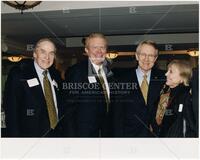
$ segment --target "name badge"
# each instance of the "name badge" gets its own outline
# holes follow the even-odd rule
[[[96,83],[97,82],[95,76],[88,76],[89,83]]]
[[[183,108],[183,104],[179,104],[179,108],[178,111],[181,112],[182,112]]]
[[[39,85],[39,83],[37,79],[38,78],[35,78],[27,80],[27,82],[29,86],[29,87],[33,87]]]

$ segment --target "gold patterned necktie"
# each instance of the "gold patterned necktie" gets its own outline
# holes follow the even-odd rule
[[[100,69],[99,67],[98,73],[98,77],[102,87],[104,95],[106,101],[107,109],[107,113],[109,110],[109,106],[110,100],[109,102],[108,94],[106,88],[105,82],[101,73],[102,71],[101,67]]]
[[[145,104],[147,104],[147,98],[148,92],[148,88],[147,75],[145,75],[144,74],[143,79],[140,89],[141,87],[141,91],[145,101]]]
[[[54,102],[53,97],[52,88],[51,90],[51,85],[47,76],[47,72],[46,69],[43,73],[44,77],[43,79],[44,89],[45,98],[47,106],[48,113],[49,117],[50,123],[51,128],[54,129],[56,126],[58,121],[56,111]]]

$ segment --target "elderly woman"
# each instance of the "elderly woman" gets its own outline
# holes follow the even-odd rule
[[[161,92],[160,99],[156,112],[155,118],[155,122],[154,131],[156,135],[156,136],[163,137],[194,137],[195,133],[195,129],[194,114],[192,108],[192,101],[190,91],[189,82],[192,76],[192,69],[189,63],[189,62],[182,60],[173,60],[168,66],[168,70],[166,74],[165,74],[167,79],[164,87]]]

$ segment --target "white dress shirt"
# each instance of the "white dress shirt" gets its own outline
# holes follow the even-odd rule
[[[138,66],[137,70],[136,68],[136,73],[139,84],[141,86],[144,76],[143,78],[144,74],[145,75],[142,71],[140,67]],[[151,70],[146,73],[147,77],[147,81],[149,85],[150,82]]]
[[[98,70],[101,69],[102,77],[103,77],[106,88],[107,93],[108,95],[109,100],[110,98],[110,91],[108,83],[107,78],[103,69],[103,65],[97,65],[91,62],[91,63],[93,66],[97,74],[98,74]]]
[[[44,87],[43,80],[44,76],[43,73],[45,70],[39,67],[39,66],[34,60],[34,65],[38,76],[40,81],[41,86],[42,86],[43,92],[44,94]],[[49,73],[50,72],[47,72],[47,76],[50,82],[53,95],[53,98],[56,110],[57,115],[58,117],[58,113],[57,102],[56,95],[53,83],[53,81]]]

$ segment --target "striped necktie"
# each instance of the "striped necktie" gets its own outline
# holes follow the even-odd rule
[[[144,74],[143,79],[140,89],[141,87],[141,90],[143,97],[145,101],[145,104],[147,104],[147,98],[148,92],[148,88],[147,75],[145,75]]]
[[[102,87],[104,95],[106,101],[107,109],[107,113],[109,110],[109,103],[110,103],[108,95],[106,88],[105,82],[102,75],[102,70],[103,69],[99,68],[98,73],[98,77]]]
[[[49,117],[50,123],[51,128],[54,129],[56,126],[58,121],[56,111],[54,102],[53,97],[52,88],[51,90],[51,85],[47,76],[47,72],[49,72],[45,70],[43,73],[44,77],[43,79],[44,89],[45,98],[47,106],[48,113]]]

